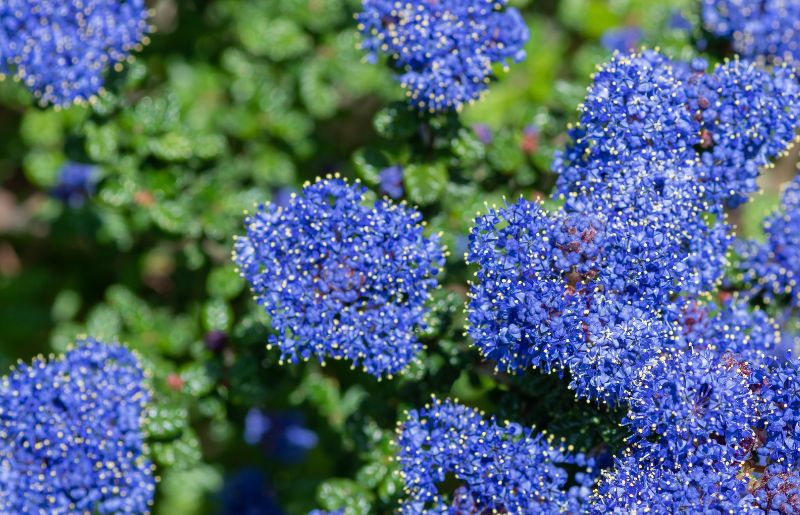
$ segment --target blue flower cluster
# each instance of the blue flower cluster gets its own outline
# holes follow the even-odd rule
[[[442,0],[434,2],[426,0],[364,0],[362,12],[357,15],[360,30],[364,37],[362,45],[373,61],[379,53],[388,56],[399,73],[399,81],[406,90],[410,102],[419,109],[432,112],[459,109],[463,104],[473,102],[485,91],[492,76],[492,65],[522,60],[525,56],[524,46],[529,37],[529,32],[519,12],[512,8],[503,10],[508,0]]]
[[[707,74],[705,61],[674,63],[655,51],[632,55],[617,55],[596,74],[581,110],[581,123],[571,131],[571,142],[553,163],[560,175],[556,195],[565,201],[563,207],[548,214],[537,203],[521,200],[476,218],[466,259],[479,266],[471,289],[468,313],[470,335],[482,354],[508,373],[533,367],[549,371],[570,371],[571,384],[579,396],[612,403],[621,402],[641,367],[660,351],[688,347],[682,324],[688,306],[715,288],[724,273],[732,237],[724,218],[724,205],[736,205],[755,189],[758,169],[777,156],[794,139],[794,127],[800,125],[800,92],[793,74],[785,68],[769,74],[739,61],[730,61]],[[690,335],[716,351],[752,352],[755,357],[773,345],[777,337],[768,317],[726,304],[713,322]],[[751,344],[750,332],[767,338]]]
[[[276,334],[270,337],[270,344],[280,347],[283,360],[294,362],[316,356],[322,363],[327,358],[349,360],[374,376],[391,375],[406,367],[423,347],[414,332],[423,327],[427,301],[432,290],[438,286],[437,275],[446,258],[437,236],[425,237],[421,214],[403,204],[395,204],[383,198],[371,206],[366,205],[365,188],[359,185],[349,185],[342,179],[330,177],[307,185],[283,207],[272,204],[258,206],[257,212],[245,218],[246,235],[235,240],[234,260],[269,316]]]
[[[623,423],[631,432],[630,442],[644,453],[655,454],[660,458],[674,459],[688,453],[687,448],[696,446],[698,442],[713,442],[725,444],[738,454],[747,454],[741,448],[742,442],[752,442],[755,436],[755,398],[749,388],[749,368],[730,354],[721,357],[712,351],[661,354],[647,364],[632,385],[628,397],[628,413]]]
[[[675,303],[672,308],[679,308],[678,323],[681,332],[676,341],[676,347],[683,350],[710,350],[719,353],[731,352],[754,364],[761,364],[769,356],[777,352],[782,346],[783,339],[779,324],[762,310],[751,308],[746,301],[747,297],[727,297],[718,304],[712,303],[701,304],[695,301],[688,303]]]
[[[800,64],[800,27],[797,22],[800,17],[800,3],[796,0],[767,0],[756,2],[749,0],[702,0],[702,17],[704,28],[715,36],[730,40],[734,52],[751,59],[759,58],[778,63],[784,62]]]
[[[146,41],[148,12],[144,0],[9,0],[0,3],[0,72],[20,80],[42,103],[63,106],[91,99],[101,91],[104,83],[104,73],[111,65],[115,66],[129,58],[131,52],[137,49]]]
[[[702,203],[694,208],[718,213],[726,203],[733,208],[758,189],[755,180],[761,167],[767,166],[793,142],[800,117],[800,86],[794,71],[780,66],[770,74],[744,61],[733,60],[717,66],[712,73],[706,73],[707,63],[701,60],[685,63],[674,62],[651,50],[639,55],[617,55],[598,72],[582,106],[580,124],[569,132],[572,140],[565,151],[557,155],[554,167],[559,176],[557,191],[564,195],[594,196],[618,205],[632,201],[631,196],[649,190],[678,203],[678,209],[686,210],[687,202]],[[586,194],[598,188],[603,191]]]
[[[73,208],[78,208],[94,193],[98,177],[98,169],[92,165],[70,162],[62,167],[59,173],[57,185],[51,190],[51,195]]]
[[[777,302],[784,303],[794,308],[800,308],[800,271],[797,266],[800,255],[800,178],[796,178],[788,185],[782,196],[780,208],[766,219],[764,225],[766,241],[762,243],[753,241],[740,242],[738,250],[741,255],[739,278],[749,288],[752,295],[756,295],[768,302]]]
[[[748,483],[741,473],[741,463],[725,447],[711,443],[699,445],[680,456],[680,462],[668,461],[663,463],[657,459],[630,455],[617,458],[612,469],[604,472],[590,501],[589,514],[609,514],[650,513],[657,515],[671,515],[677,513],[726,513],[749,514],[763,513],[753,505],[753,500],[747,489]]]
[[[588,494],[593,480],[593,462],[582,456],[570,456],[568,446],[542,434],[532,434],[531,430],[511,422],[499,423],[493,418],[486,419],[481,412],[449,400],[441,401],[435,397],[424,409],[408,412],[404,421],[399,425],[397,443],[399,450],[397,459],[405,485],[406,498],[400,508],[403,513],[523,513],[577,513]],[[441,491],[440,485],[449,480],[459,485],[451,496]],[[566,487],[570,477],[563,465],[571,465],[582,469],[571,481],[574,486]]]
[[[800,472],[796,470],[788,470],[776,464],[771,464],[765,471],[758,481],[757,485],[753,488],[758,507],[765,513],[776,513],[794,515],[800,513]]]
[[[151,462],[146,458],[141,427],[144,407],[150,396],[144,384],[144,374],[135,357],[121,345],[107,345],[92,339],[78,341],[78,347],[51,361],[36,359],[29,365],[21,364],[0,382],[0,513],[147,513],[154,495],[155,485]]]

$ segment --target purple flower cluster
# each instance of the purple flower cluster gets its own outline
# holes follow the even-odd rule
[[[800,64],[800,26],[797,21],[800,17],[800,3],[796,0],[767,0],[756,2],[749,0],[702,0],[702,17],[704,28],[715,36],[730,40],[734,52],[751,59],[760,58],[777,63],[783,62]]]
[[[360,30],[363,36],[362,45],[373,61],[379,53],[386,55],[399,73],[399,81],[406,90],[411,104],[419,109],[434,112],[456,109],[479,98],[491,80],[493,63],[520,62],[525,56],[524,46],[529,37],[529,32],[519,12],[512,8],[504,9],[508,0],[444,0],[433,2],[426,0],[364,0],[362,12],[357,15]]]
[[[144,0],[11,0],[0,3],[0,72],[18,78],[42,103],[62,106],[91,99],[99,93],[104,83],[104,74],[108,67],[127,60],[131,52],[139,48],[145,39],[149,28],[147,21],[148,13]]]
[[[152,466],[146,457],[141,426],[144,407],[150,396],[144,385],[144,374],[135,357],[121,345],[107,345],[91,339],[79,341],[77,347],[56,360],[35,359],[30,365],[20,364],[0,383],[0,512],[8,513],[147,513],[156,489]]]
[[[330,177],[307,185],[283,207],[272,204],[263,205],[245,219],[246,235],[236,239],[234,257],[242,275],[250,284],[257,300],[270,317],[275,334],[270,337],[270,344],[280,347],[283,360],[294,362],[315,357],[324,362],[326,358],[349,360],[374,376],[396,373],[408,365],[423,347],[414,332],[422,327],[430,292],[438,285],[436,277],[444,262],[444,254],[437,235],[425,237],[421,214],[403,204],[394,204],[387,200],[379,200],[372,206],[366,205],[365,188],[359,185],[349,185],[342,179]]]
[[[762,243],[753,241],[741,242],[738,249],[742,258],[740,266],[740,279],[751,289],[750,293],[761,297],[768,302],[777,302],[784,303],[794,308],[800,307],[800,271],[797,265],[800,259],[800,179],[796,178],[788,185],[782,196],[780,208],[766,219],[764,225],[766,241]]]
[[[405,419],[398,427],[397,445],[399,449],[397,460],[401,469],[406,495],[400,510],[407,514],[428,513],[551,513],[577,512],[590,491],[589,487],[594,479],[591,461],[582,456],[570,456],[566,445],[511,422],[498,423],[494,417],[487,420],[481,412],[449,400],[441,401],[435,398],[424,409],[408,412]],[[567,464],[581,467],[583,471],[575,475],[572,487],[565,487],[570,477],[564,468]],[[459,485],[451,495],[441,492],[440,485],[450,479]]]

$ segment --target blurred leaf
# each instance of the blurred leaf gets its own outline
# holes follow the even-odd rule
[[[448,175],[447,170],[443,163],[439,162],[433,163],[423,163],[419,164],[413,163],[406,166],[404,170],[404,182],[405,190],[409,199],[413,202],[422,205],[432,204],[438,200],[445,190],[448,180]]]

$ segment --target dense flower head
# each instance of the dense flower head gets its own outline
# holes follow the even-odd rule
[[[283,207],[272,204],[260,205],[255,213],[245,218],[246,235],[235,240],[234,260],[269,316],[275,333],[269,343],[280,347],[282,359],[294,362],[316,356],[322,362],[327,358],[348,360],[376,376],[395,373],[407,366],[423,347],[414,332],[422,327],[430,292],[438,285],[436,277],[444,262],[444,254],[437,235],[426,238],[420,213],[404,204],[395,204],[385,199],[379,200],[372,206],[366,205],[366,187],[348,184],[342,179],[331,177],[307,185]]]
[[[713,259],[692,261],[685,249],[684,234],[646,214],[639,219],[600,212],[595,216],[575,211],[558,210],[548,214],[536,203],[521,199],[517,202],[478,217],[471,233],[467,261],[478,265],[468,308],[469,334],[484,356],[497,363],[498,368],[511,372],[533,367],[548,371],[571,371],[571,386],[579,396],[616,403],[640,366],[668,341],[673,331],[667,319],[661,316],[659,307],[689,282],[700,289],[701,279],[685,280],[698,275],[701,264],[708,268]]]
[[[546,371],[562,369],[569,352],[569,345],[582,339],[579,314],[583,312],[578,291],[591,290],[592,261],[598,258],[595,240],[603,230],[592,220],[555,220],[536,203],[521,199],[501,209],[494,209],[476,219],[470,237],[467,261],[479,265],[475,282],[471,287],[468,314],[470,336],[486,358],[496,362],[500,368],[510,371],[523,370],[530,367],[542,368]],[[573,277],[564,277],[575,266]]]
[[[701,124],[701,148],[698,177],[705,189],[705,196],[712,207],[725,203],[732,208],[746,202],[748,195],[758,190],[756,182],[760,169],[769,165],[794,141],[797,129],[800,125],[800,84],[796,75],[790,68],[776,67],[770,75],[749,62],[734,59],[717,66],[713,73],[698,75],[687,81],[691,99],[691,111]]]
[[[569,455],[565,444],[511,422],[499,423],[494,417],[487,419],[479,411],[449,400],[441,401],[435,398],[423,409],[410,411],[398,428],[398,457],[406,493],[401,509],[402,513],[462,513],[465,507],[478,513],[483,511],[517,513],[562,513],[569,507],[578,506],[587,492],[593,478],[592,473],[575,475],[579,488],[565,489],[569,476],[563,465],[592,466],[585,459]],[[441,491],[439,485],[451,478],[461,486],[450,496]]]
[[[152,466],[146,457],[141,427],[143,408],[150,398],[144,383],[144,374],[136,358],[121,345],[107,345],[88,338],[59,359],[35,359],[30,365],[20,364],[0,382],[0,510],[4,513],[148,513],[155,489]]]
[[[704,443],[686,450],[678,461],[661,461],[637,455],[625,455],[616,459],[613,469],[604,473],[590,501],[589,512],[593,514],[612,513],[616,514],[647,513],[658,515],[670,515],[676,513],[761,513],[754,507],[752,498],[747,491],[747,481],[741,474],[741,464],[726,447],[712,443]]]
[[[638,54],[618,54],[599,70],[580,109],[580,124],[570,131],[571,141],[565,150],[557,154],[553,167],[559,175],[557,193],[568,197],[577,196],[582,204],[594,201],[623,207],[637,196],[639,205],[665,197],[679,201],[677,207],[665,206],[675,214],[688,211],[720,213],[725,204],[735,207],[757,189],[756,180],[760,168],[768,165],[790,145],[800,124],[800,87],[793,71],[782,66],[769,73],[738,59],[720,64],[709,74],[706,62],[698,59],[690,63],[674,62],[653,50]]]
[[[70,162],[61,167],[58,177],[58,182],[51,191],[52,196],[74,208],[80,207],[85,201],[89,197],[94,193],[96,186],[98,171],[96,167],[92,165]]]
[[[680,303],[678,318],[680,327],[680,334],[676,341],[676,346],[683,350],[691,348],[695,350],[711,350],[721,355],[727,352],[738,355],[753,364],[758,364],[780,347],[782,338],[779,325],[762,310],[748,306],[746,299],[737,296],[722,299],[719,303],[701,303],[694,301]]]
[[[612,52],[620,52],[629,53],[635,51],[641,41],[643,36],[643,32],[641,28],[636,26],[629,26],[610,29],[603,33],[600,41],[603,47]]]
[[[695,352],[685,351],[674,354],[663,354],[649,362],[642,370],[638,378],[632,383],[628,397],[629,411],[623,423],[631,432],[630,442],[663,456],[677,456],[684,452],[686,447],[707,441],[724,444],[744,454],[748,453],[749,447],[742,449],[743,442],[750,443],[754,438],[753,428],[756,422],[756,399],[749,388],[747,368],[739,366],[739,361],[708,351]]]
[[[399,80],[407,92],[410,102],[421,110],[444,111],[458,108],[477,99],[484,92],[491,77],[493,64],[522,60],[525,55],[524,46],[529,37],[529,32],[519,12],[512,8],[505,9],[506,0],[445,0],[434,2],[423,0],[364,0],[362,12],[357,15],[360,30],[364,36],[363,46],[373,60],[377,54],[386,54],[399,72]]]
[[[785,303],[793,307],[800,307],[800,273],[797,264],[800,259],[800,179],[796,178],[788,185],[782,196],[780,208],[764,221],[765,242],[740,242],[738,250],[742,257],[740,268],[741,278],[745,285],[751,289],[751,294],[762,296],[768,302],[776,301]]]
[[[43,104],[65,105],[90,99],[99,93],[104,83],[104,74],[109,66],[127,59],[132,51],[142,44],[149,29],[147,21],[148,12],[144,0],[10,0],[0,3],[0,71],[20,79]]]
[[[757,505],[765,513],[777,513],[789,515],[800,515],[800,471],[785,468],[777,464],[772,464],[766,468],[763,474],[750,488]]]
[[[782,360],[775,358],[765,365],[754,370],[755,376],[753,390],[759,394],[759,420],[757,425],[761,442],[757,452],[763,459],[797,469],[800,464],[800,363],[796,360]]]
[[[773,62],[800,63],[800,3],[796,0],[767,0],[756,2],[749,0],[702,0],[702,17],[704,28],[715,36],[730,40],[733,50],[746,58],[761,58]]]

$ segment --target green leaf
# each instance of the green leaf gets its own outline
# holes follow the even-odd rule
[[[206,331],[211,331],[215,330],[228,331],[232,325],[233,319],[233,312],[229,305],[222,299],[210,299],[203,305],[202,314],[203,325]]]
[[[346,515],[366,515],[370,512],[374,497],[372,493],[366,490],[360,485],[352,480],[335,478],[324,482],[320,486],[317,492],[317,498],[322,508],[328,510],[338,510],[343,509]]]
[[[244,280],[239,274],[233,265],[228,265],[212,270],[207,279],[206,286],[208,294],[213,297],[218,297],[227,300],[233,299],[242,292],[244,285]]]
[[[23,166],[26,177],[34,184],[42,188],[51,188],[57,183],[60,170],[64,163],[64,157],[61,153],[56,151],[39,150],[28,153],[24,159]]]
[[[86,141],[85,146],[87,154],[93,161],[100,163],[112,162],[116,159],[118,149],[117,134],[115,126],[111,125],[104,125],[100,126],[93,124],[89,124],[86,128]]]
[[[187,426],[188,422],[188,412],[185,407],[175,404],[158,404],[148,408],[145,418],[145,423],[143,428],[148,438],[154,440],[169,440],[178,438]]]
[[[405,190],[409,199],[413,202],[422,205],[428,205],[437,201],[441,196],[446,188],[448,180],[448,174],[446,166],[440,162],[435,163],[413,164],[407,165],[404,170],[404,180]]]
[[[186,470],[198,464],[202,458],[199,441],[193,430],[187,428],[182,433],[180,438],[166,442],[154,442],[151,446],[153,457],[155,462],[162,467],[168,467],[175,470]]]
[[[375,115],[373,124],[377,132],[383,137],[390,140],[399,140],[408,138],[417,132],[419,125],[419,121],[417,113],[410,108],[406,102],[396,102],[384,108]]]
[[[24,142],[33,147],[55,147],[61,143],[63,138],[63,118],[62,113],[51,110],[44,111],[28,110],[25,115],[20,126],[20,134]]]
[[[365,181],[367,184],[376,185],[379,183],[379,175],[381,170],[389,166],[389,163],[383,153],[370,147],[360,149],[354,153],[352,160],[354,169],[361,179]]]
[[[168,162],[175,162],[184,161],[192,157],[193,149],[192,141],[186,136],[177,132],[169,132],[157,139],[150,141],[150,151],[158,158]]]
[[[294,21],[284,18],[272,18],[266,13],[250,9],[248,15],[244,15],[239,18],[238,34],[243,45],[247,50],[256,55],[268,57],[277,61],[284,60],[296,57],[310,50],[313,43],[309,35],[304,32]]]
[[[198,362],[194,362],[188,364],[181,368],[179,375],[184,382],[182,391],[187,394],[196,397],[201,397],[211,392],[214,386],[214,380],[210,377],[208,369],[203,363]]]

